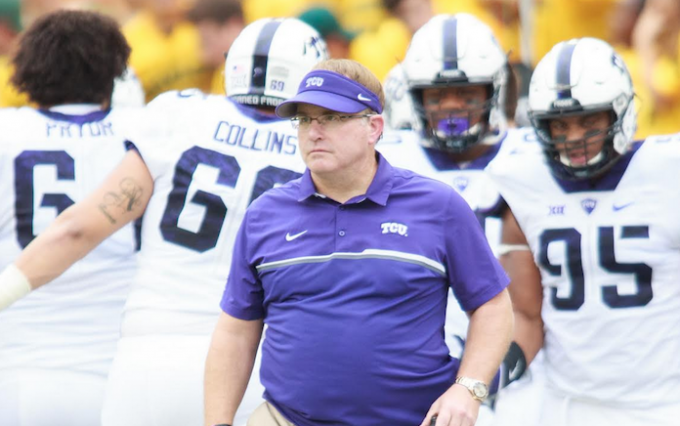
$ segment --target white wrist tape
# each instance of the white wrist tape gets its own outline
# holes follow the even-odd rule
[[[16,301],[29,294],[32,289],[26,276],[13,264],[10,264],[0,275],[0,311],[6,308]]]
[[[515,251],[529,251],[530,249],[531,248],[527,245],[521,244],[500,244],[497,251],[498,252],[498,256],[501,256],[509,253]]]

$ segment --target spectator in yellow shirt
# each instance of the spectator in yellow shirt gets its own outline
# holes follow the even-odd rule
[[[13,69],[10,64],[10,60],[9,55],[21,27],[20,16],[20,0],[0,0],[0,107],[8,107],[25,105],[28,101],[26,96],[21,94],[11,85],[10,80],[13,73]]]
[[[352,43],[350,47],[350,58],[364,65],[383,81],[390,70],[404,59],[405,54],[413,34],[434,15],[431,0],[383,0],[383,6],[392,16],[381,23],[376,30],[360,34]]]
[[[633,47],[640,63],[640,83],[637,87],[642,88],[639,94],[640,100],[640,109],[638,123],[638,135],[643,136],[654,134],[677,133],[680,129],[680,60],[680,3],[676,0],[647,0],[633,31]]]
[[[26,105],[29,103],[28,97],[24,94],[18,92],[16,88],[12,85],[10,81],[14,71],[9,56],[0,56],[0,108],[9,107],[18,107]]]
[[[202,60],[205,65],[214,69],[210,88],[210,92],[216,94],[225,94],[224,72],[225,58],[233,42],[245,25],[242,8],[240,0],[198,0],[188,14],[189,19],[196,27],[200,35],[201,44]]]
[[[611,35],[609,23],[617,6],[625,0],[539,0],[534,9],[533,29],[530,34],[533,41],[533,59],[534,65],[558,42],[574,38],[579,38],[588,36],[610,41]]]
[[[191,5],[190,0],[144,0],[144,7],[124,26],[123,31],[132,49],[130,64],[141,82],[145,92],[147,102],[166,91],[190,88],[198,88],[204,91],[210,90],[214,69],[203,62],[200,34],[195,25],[186,20],[186,13]]]

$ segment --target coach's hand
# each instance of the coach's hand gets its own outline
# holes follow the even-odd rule
[[[474,399],[468,389],[458,384],[454,384],[442,395],[433,403],[420,426],[431,426],[431,417],[437,415],[437,420],[432,426],[474,426],[476,422],[481,402]]]

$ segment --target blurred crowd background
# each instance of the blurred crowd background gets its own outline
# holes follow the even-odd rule
[[[8,82],[12,72],[9,60],[22,30],[38,17],[59,8],[81,8],[99,11],[117,18],[132,48],[130,64],[144,87],[147,101],[167,90],[197,87],[207,92],[224,93],[223,72],[225,54],[236,36],[245,25],[259,18],[296,16],[315,27],[325,38],[332,56],[354,59],[364,64],[382,79],[403,58],[413,33],[435,14],[466,12],[476,15],[494,30],[516,71],[520,97],[526,93],[532,68],[555,43],[575,37],[591,36],[603,39],[615,46],[628,65],[636,88],[639,117],[638,139],[653,134],[680,132],[680,68],[679,63],[680,1],[675,0],[187,0],[0,0],[0,107],[22,106],[28,102]]]

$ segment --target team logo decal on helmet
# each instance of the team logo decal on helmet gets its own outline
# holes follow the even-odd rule
[[[321,60],[326,59],[327,55],[325,42],[320,38],[315,36],[311,36],[306,40],[304,47],[303,55],[307,55],[308,53],[313,51],[318,59]]]

